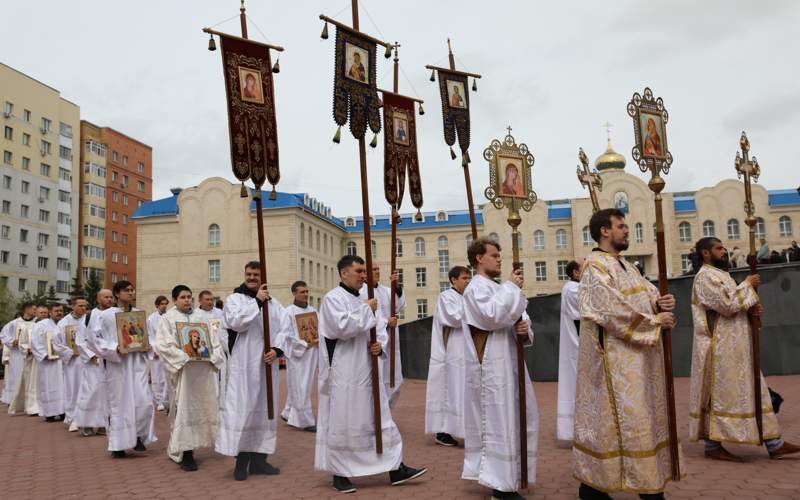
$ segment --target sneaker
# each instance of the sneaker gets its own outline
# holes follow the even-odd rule
[[[732,462],[743,462],[742,458],[731,453],[721,446],[717,448],[709,450],[705,450],[704,455],[707,458],[723,461]]]
[[[248,466],[250,459],[250,454],[245,452],[241,452],[237,455],[235,464],[234,475],[234,479],[237,481],[242,481],[247,479],[248,473]]]
[[[73,422],[69,424],[68,432],[75,432],[79,430],[79,427]]]
[[[105,436],[107,435],[106,428],[104,427],[99,427],[101,428],[96,428],[94,429],[94,433],[99,436]]]
[[[85,427],[80,429],[80,435],[83,437],[89,437],[95,434],[95,433],[91,428]]]
[[[260,453],[251,453],[250,461],[248,470],[249,474],[276,475],[280,474],[280,469],[271,465],[267,461],[267,455]]]
[[[126,455],[125,451],[121,450],[116,450],[118,451],[113,451],[111,452],[112,458],[124,458]]]
[[[492,500],[523,500],[526,498],[516,492],[504,492],[497,490],[492,490]]]
[[[782,446],[776,450],[770,451],[769,452],[770,459],[776,460],[782,458],[787,455],[796,453],[800,452],[800,446],[788,442],[784,442]]]
[[[313,425],[311,426],[310,426],[303,428],[303,431],[309,432],[316,433],[317,429],[318,428],[314,425]]]
[[[450,434],[446,433],[437,433],[435,439],[436,444],[449,447],[454,447],[458,445],[458,441],[453,438]]]
[[[136,445],[133,449],[138,452],[142,452],[146,451],[146,448],[141,438],[137,437]]]
[[[333,478],[333,486],[338,492],[343,493],[352,493],[356,491],[356,488],[351,482],[348,478],[340,476],[334,475]]]
[[[54,422],[56,421],[56,417],[52,416],[48,417],[45,417],[45,420],[48,422]]]
[[[164,411],[165,409],[165,405],[163,403],[159,403],[157,406],[157,411]]]
[[[401,462],[401,463],[398,469],[390,472],[390,481],[392,486],[399,485],[419,477],[423,475],[427,472],[427,468],[415,469],[407,466]]]
[[[62,413],[57,417],[59,421],[64,421],[66,417],[64,413]]]
[[[181,463],[180,461],[180,466],[183,471],[197,471],[198,467],[194,459],[193,454],[193,450],[183,451]]]

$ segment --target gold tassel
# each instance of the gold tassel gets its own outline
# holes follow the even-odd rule
[[[430,75],[430,80],[431,82],[435,82],[435,70],[432,70],[431,77]]]
[[[337,144],[339,144],[341,140],[341,126],[339,126],[333,138],[333,142]]]
[[[469,155],[468,151],[463,152],[463,154],[465,158],[467,163],[471,163],[471,159]]]
[[[210,37],[208,44],[208,50],[211,51],[216,51],[216,44],[212,34]]]
[[[377,134],[374,134],[374,135],[369,145],[373,148],[377,148],[376,147],[378,143]]]
[[[477,92],[477,81],[474,77],[473,79],[473,83],[472,90],[473,92]]]
[[[242,198],[247,198],[248,196],[248,191],[243,181],[242,181],[241,185],[240,196]]]
[[[425,112],[423,107],[422,103],[419,103],[419,115],[424,115]]]
[[[277,194],[274,184],[272,187],[272,190],[269,197],[269,200],[274,201],[277,199]]]
[[[462,154],[462,167],[467,167],[469,162],[467,156],[464,154]]]
[[[325,22],[324,27],[321,34],[321,39],[326,40],[329,38],[328,31],[328,24],[329,23]]]
[[[277,62],[273,65],[272,72],[276,74],[280,73],[280,71],[279,58],[275,61]]]
[[[424,222],[424,217],[419,209],[418,210],[416,214],[415,213],[414,220],[417,222]]]
[[[450,150],[450,155],[452,160],[456,159],[457,156],[456,155],[451,145]]]

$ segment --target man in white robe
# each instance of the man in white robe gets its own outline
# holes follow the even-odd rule
[[[165,372],[161,364],[158,353],[152,349],[150,361],[150,384],[157,410],[164,411],[169,404],[169,397],[170,393],[169,386]],[[147,325],[149,341],[151,346],[156,345],[156,332],[161,322],[161,316],[165,314],[169,303],[168,299],[163,295],[159,295],[154,302],[156,309],[147,319]]]
[[[227,381],[229,376],[229,359],[230,353],[228,349],[228,336],[226,328],[224,326],[222,309],[214,307],[214,300],[212,292],[208,290],[202,290],[198,297],[198,304],[197,313],[201,315],[209,325],[210,331],[219,341],[221,346],[223,358],[222,366],[219,367],[217,378],[217,390],[218,400],[220,407],[225,398]]]
[[[468,267],[456,266],[449,271],[448,277],[452,287],[439,295],[431,333],[431,350],[426,391],[425,433],[435,433],[435,443],[445,446],[458,446],[458,441],[453,437],[464,438],[464,415],[465,347],[463,325],[463,293],[472,278]]]
[[[49,317],[36,323],[32,332],[31,351],[37,362],[37,397],[39,404],[39,414],[49,422],[65,419],[65,402],[64,397],[65,393],[63,369],[62,362],[55,348],[55,342],[58,331],[57,323],[63,318],[63,304],[54,303],[49,306]]]
[[[84,327],[77,331],[76,342],[80,357],[80,361],[83,367],[78,392],[74,422],[80,429],[81,436],[87,437],[96,434],[105,435],[108,423],[109,415],[105,367],[104,361],[100,358],[95,341],[95,327],[103,311],[111,307],[113,303],[113,295],[110,289],[101,289],[96,296],[97,307],[87,313],[83,321]]]
[[[323,299],[319,313],[319,333],[321,339],[319,359],[318,414],[315,459],[315,469],[333,473],[333,486],[338,492],[349,493],[356,490],[349,478],[388,472],[392,485],[398,485],[427,473],[426,468],[414,469],[402,463],[402,438],[392,418],[384,386],[379,383],[382,444],[382,454],[376,454],[373,412],[371,356],[383,356],[380,340],[369,344],[370,328],[381,329],[386,322],[381,316],[376,299],[364,300],[358,293],[366,279],[365,263],[360,257],[348,255],[341,258],[337,266],[341,281],[340,286],[327,293]]]
[[[75,340],[78,331],[85,327],[84,319],[88,304],[85,299],[76,297],[71,300],[72,311],[57,323],[58,332],[54,343],[54,347],[62,363],[64,376],[64,402],[65,416],[64,423],[69,426],[69,432],[77,431],[78,427],[74,420],[78,392],[83,365],[80,360],[79,354]]]
[[[313,322],[305,320],[300,322],[305,331],[300,333],[300,325],[297,319],[297,315],[306,314],[317,316],[317,310],[309,304],[309,290],[307,284],[303,281],[297,281],[290,286],[294,300],[286,309],[290,326],[286,341],[286,353],[288,360],[286,372],[287,396],[285,407],[280,417],[291,426],[311,432],[316,432],[316,422],[313,411],[311,397],[313,385],[317,375],[319,346],[318,332],[314,330]],[[306,337],[314,338],[310,342]]]
[[[533,336],[526,310],[527,300],[522,290],[523,278],[521,269],[513,271],[509,280],[501,285],[495,282],[501,273],[500,245],[493,240],[485,237],[473,241],[468,250],[468,259],[476,274],[464,291],[464,325],[466,350],[466,379],[464,419],[465,431],[465,455],[462,479],[477,480],[481,485],[491,488],[493,498],[515,499],[524,498],[516,492],[521,484],[518,407],[517,336],[521,336],[532,342]],[[530,484],[535,483],[536,473],[539,420],[537,404],[526,366],[525,379],[527,434],[527,476]]]
[[[403,381],[399,333],[397,329],[397,313],[404,310],[406,305],[405,297],[401,286],[396,286],[395,312],[391,313],[391,288],[380,284],[380,265],[373,263],[374,297],[377,301],[381,316],[387,319],[387,335],[389,329],[395,328],[394,340],[396,357],[395,364],[395,385],[391,388],[390,371],[390,349],[385,345],[387,356],[379,358],[380,375],[386,391],[390,408],[394,407],[399,396],[400,387]],[[360,297],[365,301],[368,296],[366,282],[360,289]],[[396,270],[390,277],[390,282],[396,282],[400,279]]]
[[[108,448],[114,458],[121,458],[125,456],[125,450],[132,449],[138,452],[146,451],[146,445],[157,440],[154,427],[154,411],[152,394],[148,385],[147,360],[150,352],[120,352],[117,333],[116,313],[134,311],[135,291],[133,284],[126,280],[121,280],[114,284],[113,292],[117,305],[102,312],[94,325],[95,345],[99,356],[105,361],[107,398],[109,405]]]
[[[198,467],[194,457],[194,450],[198,448],[210,448],[214,446],[218,424],[218,408],[216,394],[217,371],[223,362],[223,355],[218,337],[208,332],[209,358],[198,360],[194,353],[189,353],[184,346],[184,340],[177,328],[177,323],[199,323],[207,325],[205,316],[192,309],[192,291],[184,285],[178,285],[171,290],[175,306],[160,317],[160,323],[156,333],[156,347],[165,370],[169,372],[174,383],[174,392],[169,413],[170,419],[170,438],[167,450],[168,456],[185,471],[197,471]]]
[[[577,261],[570,261],[566,267],[566,273],[569,279],[563,286],[561,294],[559,348],[558,382],[557,389],[557,409],[556,436],[558,444],[563,447],[571,448],[574,432],[575,390],[577,375],[577,367],[579,348],[580,314],[578,295],[581,271],[581,263]]]
[[[21,304],[19,317],[8,323],[2,330],[2,342],[4,346],[4,352],[7,351],[9,360],[5,370],[5,382],[3,394],[3,403],[9,404],[8,413],[12,415],[24,413],[26,379],[30,377],[30,363],[27,363],[28,374],[25,373],[27,358],[29,354],[27,347],[35,321],[35,306],[31,301]],[[14,404],[16,398],[18,403]]]
[[[277,439],[277,426],[279,391],[279,376],[277,359],[283,355],[283,344],[288,326],[284,309],[277,299],[270,297],[267,286],[261,283],[260,262],[252,261],[245,264],[245,280],[225,302],[223,322],[228,329],[230,356],[229,378],[226,394],[220,412],[220,427],[215,447],[218,453],[236,458],[234,478],[239,481],[247,479],[248,474],[276,475],[281,471],[267,462],[267,457],[275,452]],[[273,420],[268,419],[266,369],[272,370]],[[264,340],[263,309],[266,305],[268,312],[271,346],[265,351]]]
[[[3,390],[0,394],[0,403],[7,404],[10,397],[8,393],[9,382],[8,375],[10,360],[10,349],[2,344],[2,341],[0,340],[0,351],[2,352],[2,356],[0,358],[0,362],[3,366],[3,371],[4,381]],[[13,320],[5,324],[1,330],[0,328],[0,339],[5,336],[8,327],[12,326]],[[14,319],[20,316],[18,312],[14,315]]]

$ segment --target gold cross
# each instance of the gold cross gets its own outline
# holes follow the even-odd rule
[[[760,172],[760,167],[755,156],[749,157],[750,144],[745,132],[743,130],[740,140],[740,144],[741,152],[737,151],[735,162],[735,166],[739,179],[743,178],[745,190],[745,202],[744,207],[747,217],[744,222],[749,226],[750,240],[750,253],[755,255],[755,228],[757,221],[755,215],[755,207],[752,198],[752,194],[751,183],[757,182]]]
[[[579,160],[583,166],[577,168],[577,176],[582,186],[586,187],[589,191],[593,209],[593,213],[599,211],[599,202],[596,190],[598,191],[602,191],[602,180],[597,171],[590,171],[588,165],[588,158],[582,148],[579,148]]]
[[[508,134],[509,136],[511,135],[512,127],[510,126],[507,127]]]
[[[610,130],[613,126],[614,125],[609,122],[607,122],[603,125],[604,129],[605,127],[607,132],[607,137],[610,142]]]

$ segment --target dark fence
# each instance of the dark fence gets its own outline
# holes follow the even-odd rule
[[[765,308],[760,339],[762,369],[765,375],[800,374],[800,294],[800,274],[800,264],[764,265],[760,270],[762,283],[758,293]],[[526,349],[526,362],[533,379],[537,381],[557,381],[560,309],[560,293],[528,299],[527,313],[532,317],[535,340],[533,347]],[[677,308],[678,326],[672,331],[673,367],[676,376],[689,376],[690,372],[693,329],[690,306],[693,275],[669,279],[669,290],[676,296],[678,304]],[[406,378],[426,379],[430,354],[430,337],[432,318],[425,318],[400,326],[400,341],[403,373]],[[735,280],[741,281],[746,274],[746,269],[733,272]]]

